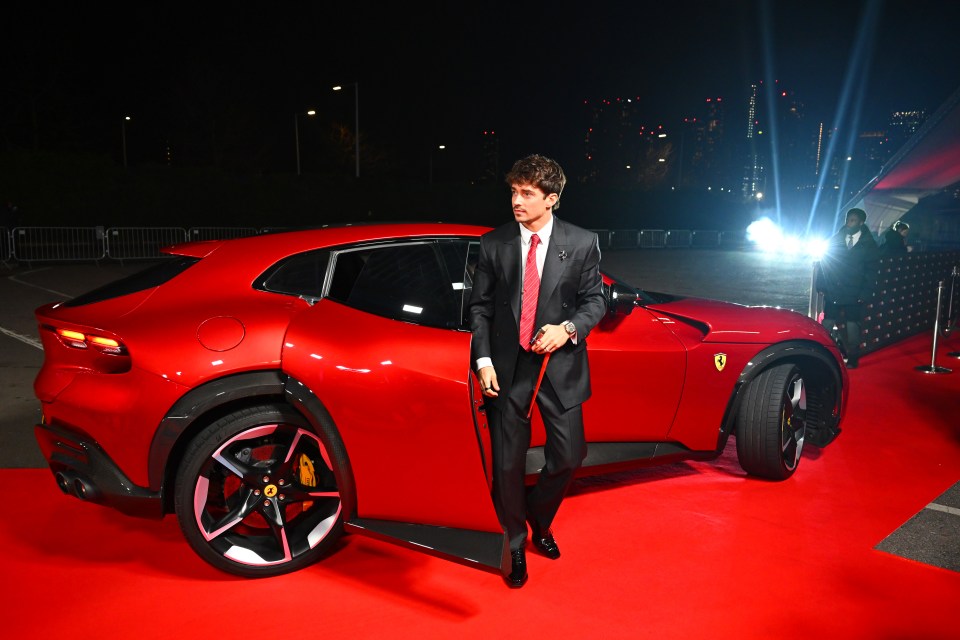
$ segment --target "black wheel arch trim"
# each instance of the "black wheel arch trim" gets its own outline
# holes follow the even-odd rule
[[[835,394],[833,401],[837,408],[836,416],[842,415],[842,375],[840,366],[832,353],[820,343],[802,340],[790,340],[767,347],[751,358],[741,372],[727,406],[718,440],[718,451],[722,450],[730,433],[732,432],[745,386],[773,364],[783,361],[797,362],[811,358],[823,365],[823,369],[829,373]],[[833,423],[825,425],[832,435],[827,442],[831,441],[839,433],[838,420]]]
[[[237,402],[248,403],[252,398],[259,402],[266,398],[282,399],[284,395],[284,383],[286,376],[277,370],[240,373],[219,378],[189,391],[174,404],[161,422],[151,443],[148,459],[148,479],[150,489],[157,491],[162,489],[169,474],[168,464],[173,452],[182,445],[181,438],[194,424],[201,417]]]
[[[291,405],[305,417],[321,438],[329,453],[338,460],[333,469],[340,490],[345,520],[355,515],[356,500],[349,462],[343,444],[336,435],[336,429],[332,417],[317,397],[302,383],[278,370],[265,370],[232,375],[217,379],[190,391],[174,404],[157,429],[150,447],[148,473],[150,488],[162,492],[176,470],[170,464],[172,457],[188,442],[184,437],[195,425],[198,419],[206,416],[219,418],[237,407],[266,401],[281,402]]]
[[[340,438],[334,420],[318,397],[304,384],[295,378],[287,376],[283,390],[286,401],[297,409],[310,423],[326,448],[328,455],[337,461],[331,465],[340,495],[344,521],[347,522],[356,517],[357,500],[351,465],[344,444]]]

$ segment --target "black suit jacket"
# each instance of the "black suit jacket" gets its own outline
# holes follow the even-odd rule
[[[846,245],[847,228],[843,227],[829,240],[827,249],[820,261],[815,276],[816,289],[824,293],[825,303],[832,303],[844,305],[853,305],[870,298],[876,278],[877,243],[866,225],[862,225],[860,238],[856,245],[848,249]]]
[[[569,342],[552,354],[545,374],[566,409],[582,403],[589,398],[591,391],[586,347],[588,334],[606,313],[606,306],[599,269],[600,253],[597,234],[555,218],[547,250],[541,281],[535,327],[571,321],[577,326],[577,344]],[[480,253],[474,279],[469,311],[473,336],[471,348],[471,364],[475,368],[478,357],[490,357],[496,370],[500,391],[497,398],[487,399],[497,405],[506,401],[513,379],[519,346],[519,326],[523,272],[519,223],[510,222],[481,236]]]

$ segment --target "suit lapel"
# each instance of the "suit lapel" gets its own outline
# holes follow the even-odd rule
[[[502,263],[504,271],[504,276],[510,291],[511,308],[519,328],[522,281],[522,266],[520,258],[521,248],[521,238],[519,228],[514,222],[512,226],[514,232],[503,239],[503,249]]]
[[[540,323],[540,310],[555,290],[566,267],[566,260],[569,252],[564,225],[559,219],[554,218],[554,225],[547,248],[541,280],[540,292],[538,300],[538,327]]]

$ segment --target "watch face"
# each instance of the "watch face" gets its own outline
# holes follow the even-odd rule
[[[568,322],[564,324],[564,327],[568,334],[572,334],[576,332],[576,328],[575,326],[572,322]]]

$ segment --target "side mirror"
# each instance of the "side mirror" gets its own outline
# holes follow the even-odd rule
[[[633,309],[640,297],[639,293],[634,289],[619,283],[613,283],[608,290],[608,308],[611,313],[617,313],[622,312],[627,315],[631,313]]]

